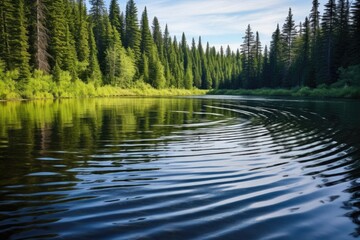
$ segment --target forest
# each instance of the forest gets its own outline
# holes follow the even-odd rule
[[[282,26],[278,24],[272,36],[270,46],[262,46],[259,34],[248,25],[243,38],[243,44],[235,51],[228,46],[217,49],[208,43],[203,43],[201,38],[188,40],[184,32],[179,40],[171,35],[168,25],[163,31],[157,16],[150,21],[146,7],[138,20],[138,8],[133,0],[129,0],[123,12],[117,0],[112,0],[108,9],[103,0],[90,0],[89,10],[85,0],[1,0],[0,5],[0,99],[25,98],[46,98],[90,96],[125,95],[120,89],[251,89],[302,89],[352,89],[360,87],[360,1],[330,0],[325,4],[323,14],[319,13],[320,5],[317,0],[313,0],[312,7],[308,17],[301,23],[295,23],[291,7]]]

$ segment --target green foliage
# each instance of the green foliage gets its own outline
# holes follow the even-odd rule
[[[345,69],[346,68],[340,68],[339,71],[340,73],[339,82],[335,84],[339,86],[342,86],[340,85],[347,86],[353,86],[360,87],[360,65],[354,65],[356,66],[351,66]]]
[[[38,99],[51,98],[55,97],[52,94],[52,93],[56,84],[54,82],[51,75],[44,74],[42,71],[36,70],[33,75],[33,76],[29,78],[26,84],[23,84],[21,94],[23,98],[30,99]]]
[[[0,72],[0,100],[17,99],[20,97],[19,91],[18,88],[18,84],[17,80],[19,79],[19,72],[18,70],[15,70],[11,71],[7,71],[6,73]]]

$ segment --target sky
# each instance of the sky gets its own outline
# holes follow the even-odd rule
[[[150,23],[155,15],[158,18],[163,31],[165,28],[165,24],[168,24],[170,34],[180,40],[184,31],[189,45],[193,37],[197,42],[200,35],[204,45],[208,42],[219,49],[221,45],[225,48],[229,45],[233,51],[240,48],[246,28],[250,24],[254,33],[258,30],[263,47],[270,44],[272,33],[275,31],[277,24],[283,25],[288,14],[289,8],[291,8],[297,25],[308,16],[312,7],[312,0],[135,0],[140,17],[146,5],[148,12]],[[125,10],[127,0],[118,0],[121,10]],[[322,9],[327,0],[319,0]],[[109,6],[110,0],[105,0],[106,6]]]

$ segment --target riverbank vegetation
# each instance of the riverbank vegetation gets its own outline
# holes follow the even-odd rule
[[[1,0],[0,5],[0,99],[27,98],[91,97],[99,96],[191,94],[204,93],[192,89],[229,89],[239,93],[251,93],[268,94],[282,91],[288,95],[321,96],[327,92],[340,97],[358,97],[357,90],[360,84],[360,0],[356,0],[351,3],[347,0],[329,0],[325,6],[323,14],[319,12],[319,2],[314,0],[310,14],[303,23],[295,24],[291,8],[282,27],[278,23],[269,46],[262,47],[259,32],[254,33],[250,25],[246,28],[243,44],[235,51],[229,47],[217,49],[209,44],[203,45],[201,37],[196,41],[194,37],[189,45],[184,33],[179,42],[176,37],[171,37],[168,26],[162,31],[159,19],[155,17],[150,25],[146,7],[142,12],[140,22],[138,18],[138,10],[133,0],[127,2],[125,11],[122,12],[117,0],[112,0],[107,10],[103,0],[90,0],[90,10],[84,0]],[[232,91],[212,91],[227,93]]]

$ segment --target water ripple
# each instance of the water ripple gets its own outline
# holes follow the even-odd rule
[[[99,137],[90,138],[92,132],[80,136],[78,146],[91,141],[92,148],[74,148],[70,145],[56,145],[30,153],[20,165],[10,165],[19,171],[0,184],[0,236],[4,239],[220,239],[295,239],[349,239],[357,234],[355,223],[360,225],[359,203],[356,199],[360,198],[359,164],[360,160],[359,150],[355,140],[336,122],[331,121],[319,113],[274,103],[253,102],[233,100],[201,101],[198,109],[182,109],[170,108],[161,115],[163,121],[153,121],[158,111],[152,110],[148,118],[140,115],[137,120],[150,128],[119,133],[112,131],[105,134],[107,128],[116,129],[122,127],[129,130],[134,126],[120,121],[128,115],[119,113],[111,125],[98,125],[102,129]],[[10,144],[9,140],[0,138],[0,149],[7,149]],[[183,117],[183,122],[171,121],[166,116]],[[105,108],[102,112],[104,119],[109,118],[112,113]],[[0,160],[5,161],[5,151],[0,151]],[[85,117],[82,124],[95,124]],[[57,133],[60,138],[66,133]]]

